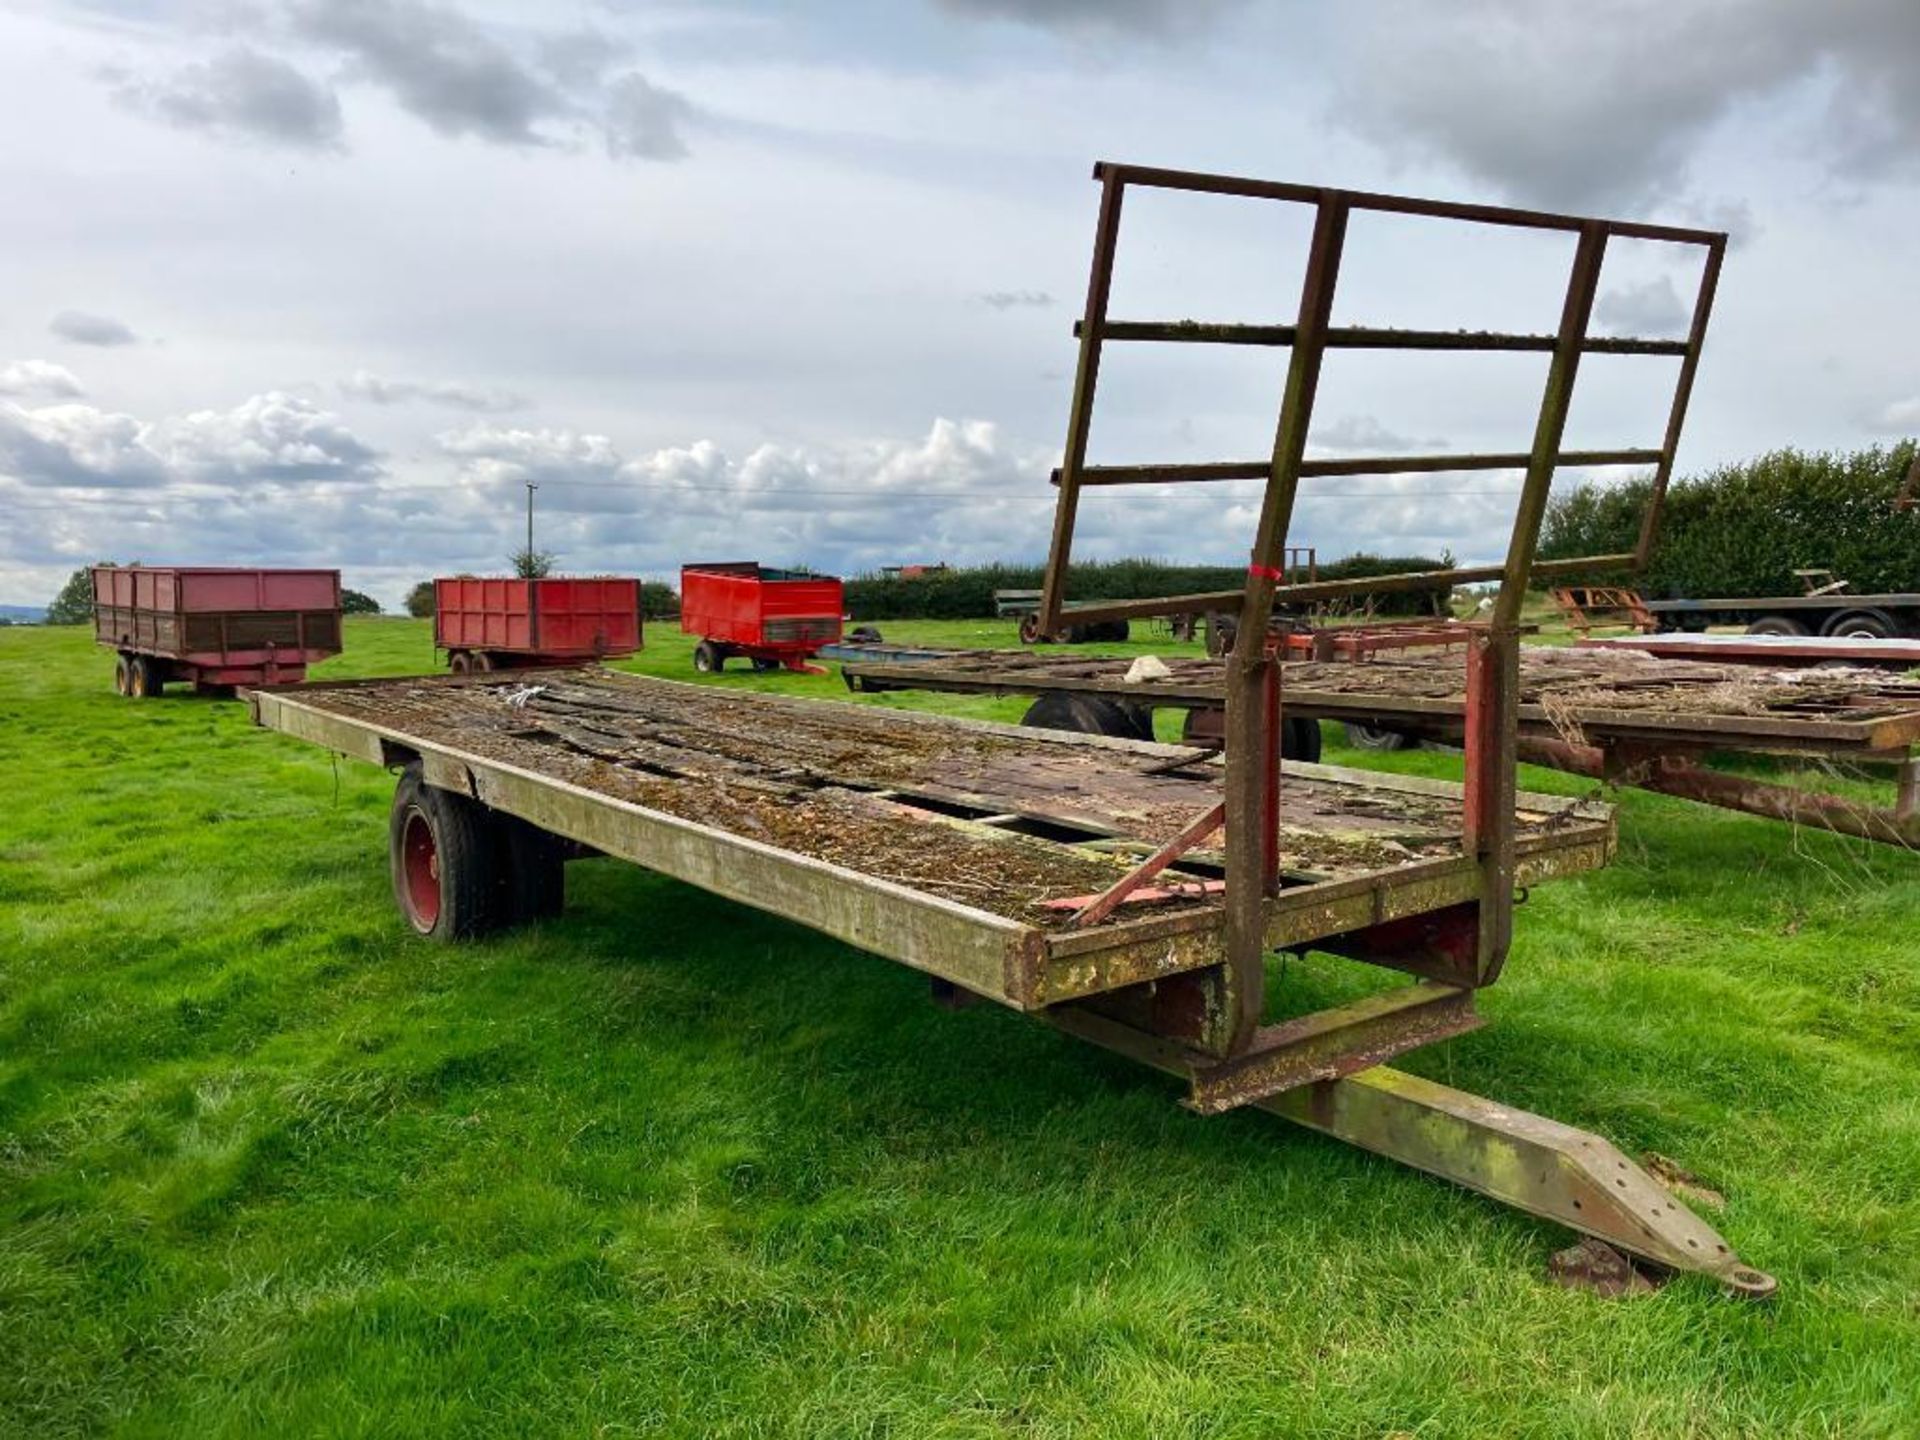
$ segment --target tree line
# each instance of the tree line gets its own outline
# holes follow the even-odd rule
[[[1752,597],[1800,592],[1795,570],[1819,568],[1847,581],[1855,594],[1920,590],[1920,506],[1895,506],[1915,457],[1916,443],[1910,441],[1851,452],[1806,453],[1789,448],[1678,480],[1670,487],[1651,565],[1633,581],[1650,598]],[[1539,554],[1545,560],[1634,550],[1651,490],[1650,476],[1614,485],[1580,484],[1551,501],[1543,527]],[[1624,580],[1618,571],[1567,578],[1576,583]]]

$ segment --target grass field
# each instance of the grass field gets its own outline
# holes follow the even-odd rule
[[[1631,792],[1621,799],[1621,859],[1609,871],[1534,891],[1485,1030],[1416,1056],[1410,1067],[1678,1160],[1726,1199],[1705,1214],[1781,1287],[1770,1307],[1729,1301],[1700,1278],[1617,1303],[1552,1287],[1542,1267],[1565,1233],[1256,1113],[1201,1120],[1177,1108],[1174,1084],[990,1006],[952,1014],[928,1005],[924,979],[787,924],[608,860],[572,866],[564,919],[463,949],[412,941],[392,913],[383,854],[391,777],[249,726],[242,706],[178,691],[148,703],[113,696],[110,658],[74,629],[0,632],[0,1435],[339,1435],[1913,1436],[1920,1428],[1920,859]],[[359,620],[326,677],[423,671],[433,661],[422,623]],[[690,676],[683,640],[662,626],[632,669]],[[1004,626],[888,626],[889,638],[1004,643]],[[839,680],[726,675],[718,683],[844,696]],[[1335,981],[1297,960],[1276,978],[1283,993]],[[1020,704],[946,701],[953,710],[1017,718]],[[1455,761],[1421,753],[1391,763],[1442,775]],[[1529,771],[1538,789],[1581,783]]]

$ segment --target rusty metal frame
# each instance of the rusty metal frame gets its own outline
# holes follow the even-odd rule
[[[1040,616],[1043,631],[1070,623],[1234,609],[1239,625],[1225,668],[1226,949],[1216,984],[1231,1056],[1252,1048],[1263,1002],[1268,906],[1276,888],[1274,834],[1279,774],[1280,674],[1266,631],[1275,606],[1374,592],[1493,579],[1499,582],[1490,623],[1467,628],[1465,848],[1477,867],[1472,984],[1490,984],[1499,974],[1510,942],[1515,870],[1513,807],[1518,728],[1518,646],[1522,603],[1534,575],[1642,563],[1652,550],[1727,242],[1719,232],[1105,163],[1094,168],[1100,199],[1079,349]],[[1355,215],[1385,213],[1571,234],[1574,247],[1558,324],[1552,334],[1497,334],[1335,326],[1332,317],[1346,235]],[[1116,320],[1108,314],[1125,197],[1130,188],[1232,196],[1311,207],[1313,222],[1296,316],[1288,325],[1246,325]],[[1380,456],[1310,461],[1305,454],[1322,364],[1327,351],[1341,348],[1446,351],[1533,351],[1550,357],[1530,448],[1524,453]],[[1284,563],[1300,481],[1311,476],[1499,469],[1525,469],[1503,563],[1360,579],[1289,583]],[[1271,452],[1264,462],[1089,466],[1087,458],[1103,346],[1109,342],[1256,345],[1290,350]],[[1208,482],[1239,479],[1266,481],[1245,582],[1237,591],[1069,605],[1067,589],[1080,493],[1089,485]],[[1617,236],[1698,247],[1706,254],[1686,341],[1591,337],[1588,332],[1609,240]],[[1562,443],[1580,361],[1588,353],[1672,356],[1681,361],[1660,448],[1568,453]],[[1535,554],[1555,470],[1558,466],[1653,465],[1652,497],[1634,553],[1537,564]]]

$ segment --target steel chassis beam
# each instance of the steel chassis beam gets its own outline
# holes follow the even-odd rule
[[[1604,1242],[1662,1269],[1705,1274],[1739,1297],[1765,1300],[1778,1288],[1774,1277],[1743,1262],[1723,1237],[1623,1152],[1600,1136],[1381,1064],[1255,1098],[1250,1104],[1333,1138],[1383,1156]],[[1181,1048],[1133,1026],[1077,1005],[1049,1011],[1047,1018],[1061,1030],[1187,1079],[1212,1073]]]

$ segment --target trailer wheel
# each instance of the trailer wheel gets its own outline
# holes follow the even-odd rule
[[[1305,716],[1288,716],[1283,714],[1281,726],[1281,755],[1285,759],[1317,763],[1322,757],[1322,737],[1318,720]],[[1182,742],[1189,745],[1218,748],[1224,744],[1225,728],[1224,711],[1217,707],[1196,707],[1187,711],[1182,730]]]
[[[129,665],[129,694],[136,698],[152,698],[160,694],[165,686],[162,675],[154,661],[144,656],[134,656]]]
[[[711,642],[703,640],[694,647],[693,662],[696,672],[704,674],[720,673],[724,666],[724,656]]]
[[[472,670],[470,658],[465,651],[454,651],[449,656],[448,663],[449,673],[456,675],[466,675]]]
[[[482,651],[473,652],[471,663],[473,671],[477,673],[487,673],[493,671],[496,667],[494,659],[490,652]]]
[[[1057,691],[1041,695],[1026,712],[1021,723],[1025,726],[1137,740],[1153,740],[1152,712],[1146,706],[1132,704],[1105,696],[1073,692]]]
[[[565,843],[560,837],[518,817],[498,813],[494,818],[505,853],[509,874],[509,901],[514,921],[531,921],[555,917],[564,910],[565,868]]]
[[[1025,645],[1042,644],[1046,638],[1042,633],[1038,614],[1031,612],[1022,616],[1019,623],[1018,632],[1020,642]]]
[[[131,678],[129,657],[120,653],[116,658],[113,681],[114,691],[121,696],[131,696]]]
[[[1793,617],[1782,615],[1766,615],[1752,622],[1747,627],[1746,633],[1754,635],[1805,636],[1810,633],[1809,627]]]
[[[1354,748],[1378,751],[1396,751],[1413,748],[1416,743],[1413,737],[1391,728],[1345,721],[1343,727],[1347,743]]]
[[[1838,638],[1889,639],[1899,631],[1892,617],[1879,610],[1867,609],[1843,613],[1829,621],[1822,629],[1823,636]]]
[[[1317,764],[1322,757],[1322,736],[1319,721],[1307,716],[1282,717],[1282,757]]]
[[[417,764],[405,768],[397,784],[390,820],[390,865],[395,898],[402,915],[417,934],[436,941],[448,942],[471,938],[497,926],[503,917],[503,874],[495,831],[485,808],[469,798],[425,784]]]

